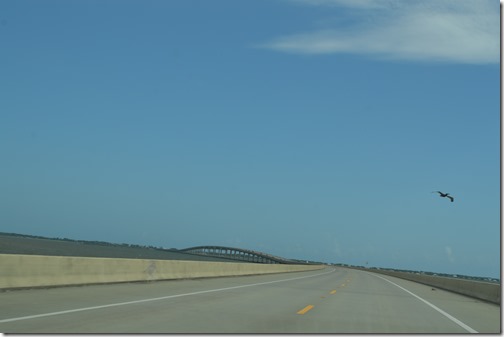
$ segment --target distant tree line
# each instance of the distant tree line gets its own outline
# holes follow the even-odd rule
[[[470,276],[457,274],[437,273],[433,272],[421,271],[409,270],[389,268],[368,267],[343,264],[333,264],[336,265],[346,267],[353,267],[367,269],[373,269],[391,271],[396,272],[400,272],[420,274],[426,275],[446,277],[453,278],[457,278],[469,280],[489,282],[498,283],[501,281],[498,278]]]
[[[0,232],[0,235],[18,237],[39,239],[63,241],[72,242],[83,244],[96,245],[108,246],[121,247],[136,248],[145,249],[168,250],[173,251],[178,250],[174,248],[166,249],[161,247],[157,247],[150,245],[143,245],[123,243],[113,243],[101,241],[95,241],[77,240],[66,238],[59,238],[61,237],[52,238],[34,235],[11,233]]]

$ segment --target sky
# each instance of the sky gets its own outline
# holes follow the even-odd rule
[[[167,0],[1,1],[0,10],[0,232],[145,245],[180,249],[202,245],[219,245],[255,250],[283,257],[325,262],[500,278],[500,197],[500,30],[499,2],[492,0],[431,0],[415,1],[371,0]],[[453,203],[432,191],[448,192],[456,198]]]

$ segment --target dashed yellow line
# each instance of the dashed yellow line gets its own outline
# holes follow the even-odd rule
[[[303,315],[310,310],[313,309],[314,306],[313,305],[309,305],[307,306],[301,310],[296,313],[302,315]]]
[[[333,290],[329,293],[331,294],[335,294],[336,292],[336,290]]]

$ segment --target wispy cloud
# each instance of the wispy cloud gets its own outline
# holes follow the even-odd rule
[[[325,54],[348,53],[368,55],[375,58],[400,60],[452,62],[477,64],[498,63],[500,50],[500,28],[499,3],[491,0],[435,0],[413,1],[373,0],[290,0],[289,3],[310,6],[324,6],[329,14],[345,9],[347,14],[353,18],[355,23],[345,27],[330,25],[323,29],[306,32],[298,32],[291,35],[277,37],[261,45],[261,47],[283,52],[306,54]]]
[[[447,257],[449,261],[449,262],[453,263],[455,260],[455,258],[453,254],[452,248],[450,246],[446,246],[445,248],[445,252]]]

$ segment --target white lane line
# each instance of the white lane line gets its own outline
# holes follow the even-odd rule
[[[442,314],[455,323],[466,330],[467,331],[471,333],[478,333],[478,332],[459,320],[444,311],[426,300],[408,290],[389,280],[381,276],[371,273],[371,275],[375,276],[384,280],[394,285],[413,296],[426,304]]]
[[[207,293],[224,291],[241,288],[257,286],[276,283],[296,280],[319,276],[331,273],[336,271],[336,269],[332,269],[331,271],[313,275],[299,277],[265,282],[223,288],[206,290],[188,293],[165,296],[125,302],[115,303],[103,305],[88,307],[67,310],[33,315],[12,318],[0,320],[0,323],[6,323],[15,321],[32,319],[37,318],[60,315],[77,312],[93,310],[126,305],[170,299],[179,297],[190,296]]]

